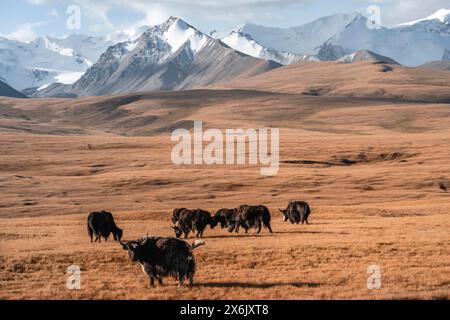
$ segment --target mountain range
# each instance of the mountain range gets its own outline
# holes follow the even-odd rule
[[[442,9],[427,17],[392,27],[371,28],[368,19],[359,13],[339,14],[323,17],[304,25],[288,28],[267,27],[249,23],[223,32],[213,32],[207,35],[181,19],[172,17],[162,24],[151,27],[140,27],[132,33],[121,31],[102,37],[93,37],[75,33],[65,38],[41,37],[26,43],[0,37],[0,80],[17,90],[36,97],[47,96],[62,96],[67,97],[112,94],[139,91],[177,90],[203,87],[216,83],[245,78],[285,65],[306,61],[322,61],[335,60],[347,63],[369,60],[412,66],[418,66],[434,61],[450,60],[450,10]]]
[[[381,26],[375,28],[370,26],[371,21],[359,13],[347,14],[337,14],[320,18],[302,26],[290,28],[275,28],[251,24],[247,24],[223,33],[212,33],[215,37],[220,39],[235,49],[256,57],[265,58],[270,56],[265,51],[278,51],[282,56],[284,52],[299,58],[295,59],[278,59],[281,64],[288,64],[302,60],[336,60],[360,50],[367,50],[383,56],[386,56],[406,66],[417,66],[431,61],[442,60],[450,60],[450,10],[441,9],[426,18],[406,23],[389,28]],[[276,56],[272,55],[273,60],[278,61]]]
[[[232,49],[222,42],[206,35],[180,19],[172,17],[164,23],[150,28],[140,37],[133,41],[121,42],[108,48],[95,64],[77,81],[71,85],[54,85],[37,93],[41,96],[84,96],[114,94],[144,91],[164,91],[196,88],[241,77],[252,76],[279,67],[279,63],[254,58]]]

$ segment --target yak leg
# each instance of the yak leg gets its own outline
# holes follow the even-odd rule
[[[154,280],[155,280],[153,275],[151,275],[150,278],[150,287],[154,287]]]
[[[263,225],[261,220],[257,221],[257,222],[255,227],[257,231],[255,232],[258,234],[261,232],[262,228]]]
[[[273,232],[271,228],[270,224],[269,223],[266,227],[268,228],[270,233],[274,233]]]
[[[163,284],[162,279],[160,275],[155,276],[157,277],[159,285],[162,286],[163,286]]]
[[[189,276],[189,285],[190,287],[193,286],[193,282],[194,276],[195,275],[191,274]]]
[[[182,287],[184,284],[184,275],[180,274],[179,275],[179,285],[177,286]]]
[[[308,219],[306,217],[305,221],[308,226],[309,224]]]

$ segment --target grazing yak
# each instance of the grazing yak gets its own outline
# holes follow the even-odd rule
[[[269,232],[273,234],[270,224],[271,217],[269,209],[265,206],[261,205],[256,206],[242,205],[234,210],[232,217],[227,220],[228,229],[229,233],[234,231],[238,233],[240,227],[244,227],[246,234],[250,228],[254,227],[257,231],[257,233],[261,233],[262,226],[268,228]]]
[[[283,221],[287,221],[289,220],[292,224],[296,223],[297,224],[306,222],[306,224],[310,224],[308,222],[308,218],[311,213],[311,211],[310,207],[308,203],[304,201],[290,201],[286,209],[279,209],[279,210],[283,215]]]
[[[179,286],[183,285],[185,279],[189,281],[189,286],[193,285],[196,266],[193,250],[198,247],[206,243],[201,240],[197,240],[191,245],[184,241],[175,238],[159,237],[149,237],[148,236],[136,241],[120,242],[124,250],[128,251],[129,257],[132,262],[138,262],[141,266],[144,273],[150,277],[150,287],[154,286],[155,278],[157,279],[159,284],[163,286],[162,278],[166,276],[170,276],[179,281]]]
[[[178,224],[179,225],[171,226],[174,230],[177,238],[181,237],[183,233],[185,238],[187,239],[191,231],[196,233],[196,238],[202,238],[204,231],[208,225],[209,225],[212,230],[217,224],[217,220],[211,216],[210,212],[200,209],[191,210],[185,209],[179,213]]]
[[[123,233],[122,229],[118,228],[114,221],[112,213],[105,211],[101,211],[99,212],[91,212],[88,217],[87,222],[87,230],[92,243],[93,241],[93,236],[96,236],[95,242],[97,241],[101,242],[101,237],[105,237],[104,238],[106,242],[111,232],[115,241],[119,241],[122,237]]]
[[[186,210],[189,210],[185,208],[176,208],[173,210],[172,219],[173,224],[175,224],[179,221],[181,213]]]
[[[226,227],[228,227],[228,221],[232,219],[235,213],[235,210],[237,209],[233,209],[221,208],[223,209],[219,209],[214,216],[214,218],[218,224],[219,222],[222,229]]]

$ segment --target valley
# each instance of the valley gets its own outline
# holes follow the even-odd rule
[[[449,225],[450,195],[439,189],[439,182],[450,185],[450,138],[448,94],[449,72],[423,73],[418,69],[364,62],[348,65],[345,72],[341,64],[323,62],[311,77],[311,66],[287,66],[243,81],[229,82],[206,89],[151,93],[138,93],[103,97],[26,99],[0,98],[0,191],[0,273],[1,299],[249,299],[449,299],[450,248]],[[175,207],[201,208],[212,211],[246,204],[265,204],[271,210],[273,234],[264,229],[261,234],[230,233],[219,228],[205,230],[205,245],[195,251],[197,270],[194,288],[177,288],[177,282],[167,277],[164,286],[151,288],[139,265],[133,264],[117,242],[90,243],[86,230],[86,217],[91,210],[113,211],[117,223],[124,231],[124,240],[136,239],[144,235],[173,236],[170,218]],[[170,139],[171,131],[180,128],[191,130],[195,120],[202,120],[205,129],[276,127],[280,129],[280,169],[276,176],[264,177],[256,165],[173,165],[170,154],[174,144]],[[283,221],[277,208],[284,208],[293,199],[307,200],[312,209],[309,225],[292,225]],[[81,290],[66,290],[67,267],[73,264],[81,267]],[[368,268],[373,264],[381,269],[381,289],[367,289]],[[316,95],[305,94],[320,85],[332,89]],[[380,72],[383,67],[393,68],[391,72]]]

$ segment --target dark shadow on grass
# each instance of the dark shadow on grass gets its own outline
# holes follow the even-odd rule
[[[322,231],[317,231],[299,230],[291,230],[289,231],[279,231],[275,232],[274,230],[274,233],[283,234],[348,234],[350,233],[344,232],[340,232]]]
[[[200,287],[209,287],[230,288],[234,287],[239,288],[258,288],[263,289],[276,287],[283,286],[306,287],[319,287],[322,283],[308,282],[266,282],[261,283],[239,282],[232,281],[230,282],[212,282],[198,283],[193,286]]]
[[[276,232],[272,233],[274,234],[266,233],[262,233],[258,234],[252,233],[244,234],[246,233],[233,233],[217,235],[204,235],[202,239],[213,239],[232,238],[253,238],[266,237],[270,237],[276,234]],[[198,238],[191,237],[187,240],[194,240]]]
[[[216,235],[204,235],[202,239],[213,239],[236,238],[256,238],[269,237],[273,237],[277,235],[290,234],[334,234],[332,235],[341,234],[350,234],[346,232],[335,232],[319,231],[297,230],[291,230],[289,231],[273,231],[273,233],[267,233],[261,232],[260,234],[252,233],[232,233]],[[197,238],[191,236],[187,239],[182,240],[196,240]]]

